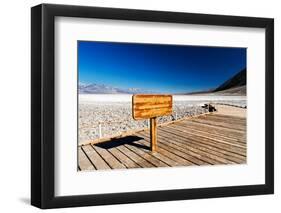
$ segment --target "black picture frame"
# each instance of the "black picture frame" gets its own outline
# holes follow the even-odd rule
[[[107,8],[97,7],[74,6],[46,4],[42,4],[31,8],[31,115],[31,204],[37,207],[45,209],[52,208],[114,204],[148,202],[176,200],[204,198],[209,198],[266,194],[270,194],[274,193],[274,20],[270,18],[263,18],[184,13],[171,12]],[[57,197],[54,195],[55,183],[54,157],[55,143],[54,137],[55,127],[55,105],[54,64],[55,56],[54,52],[55,48],[54,39],[54,21],[57,16],[70,17],[93,18],[107,19],[141,21],[153,22],[229,26],[260,28],[264,28],[266,33],[265,63],[266,107],[265,112],[266,116],[265,141],[265,184],[259,185],[231,186],[208,188],[167,190],[123,193],[100,194],[64,196]]]

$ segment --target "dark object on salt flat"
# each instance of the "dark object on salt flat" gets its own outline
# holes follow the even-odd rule
[[[210,104],[204,104],[204,106],[202,106],[202,108],[207,109],[208,109],[209,112],[214,112],[218,110],[212,105]]]

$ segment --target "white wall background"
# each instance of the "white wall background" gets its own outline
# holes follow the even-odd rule
[[[0,156],[1,171],[0,176],[0,212],[36,212],[41,211],[29,205],[30,189],[30,7],[43,2],[35,0],[23,1],[10,0],[1,2],[0,21],[1,25],[0,42],[0,62],[1,66],[0,81],[1,102],[0,107],[0,139],[1,143]],[[104,1],[100,0],[67,0],[45,0],[44,3],[75,4],[94,6],[117,7],[140,9],[163,10],[186,12],[218,14],[250,16],[269,17],[275,18],[275,109],[281,108],[280,86],[281,78],[280,71],[281,65],[279,60],[281,51],[280,41],[281,33],[281,15],[280,11],[281,5],[278,0],[255,1],[237,0],[228,1],[222,0],[203,1],[199,0],[194,1],[182,0],[156,0],[152,1],[138,0],[121,0],[117,1],[111,0]],[[130,212],[134,211],[145,212],[153,210],[158,212],[169,212],[173,211],[182,212],[242,212],[277,212],[281,207],[281,172],[280,165],[281,159],[280,130],[281,124],[280,111],[276,110],[275,115],[275,182],[275,195],[255,196],[230,198],[208,199],[138,204],[78,208],[51,210],[53,212],[88,212],[92,211],[107,212]]]

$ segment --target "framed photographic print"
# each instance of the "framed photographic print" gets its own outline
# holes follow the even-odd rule
[[[32,84],[31,197],[32,205],[42,208],[51,208],[191,199],[266,194],[271,194],[274,190],[274,154],[273,150],[274,130],[274,20],[269,18],[245,17],[107,8],[42,4],[31,8],[31,31],[32,47],[31,80]]]

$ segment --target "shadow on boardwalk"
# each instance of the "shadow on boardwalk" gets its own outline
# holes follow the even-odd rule
[[[135,136],[127,136],[122,138],[117,139],[113,139],[109,141],[97,144],[95,146],[106,149],[116,148],[116,147],[124,145],[128,145],[143,149],[149,150],[150,148],[147,146],[140,144],[136,143],[137,141],[145,139],[143,137]]]

